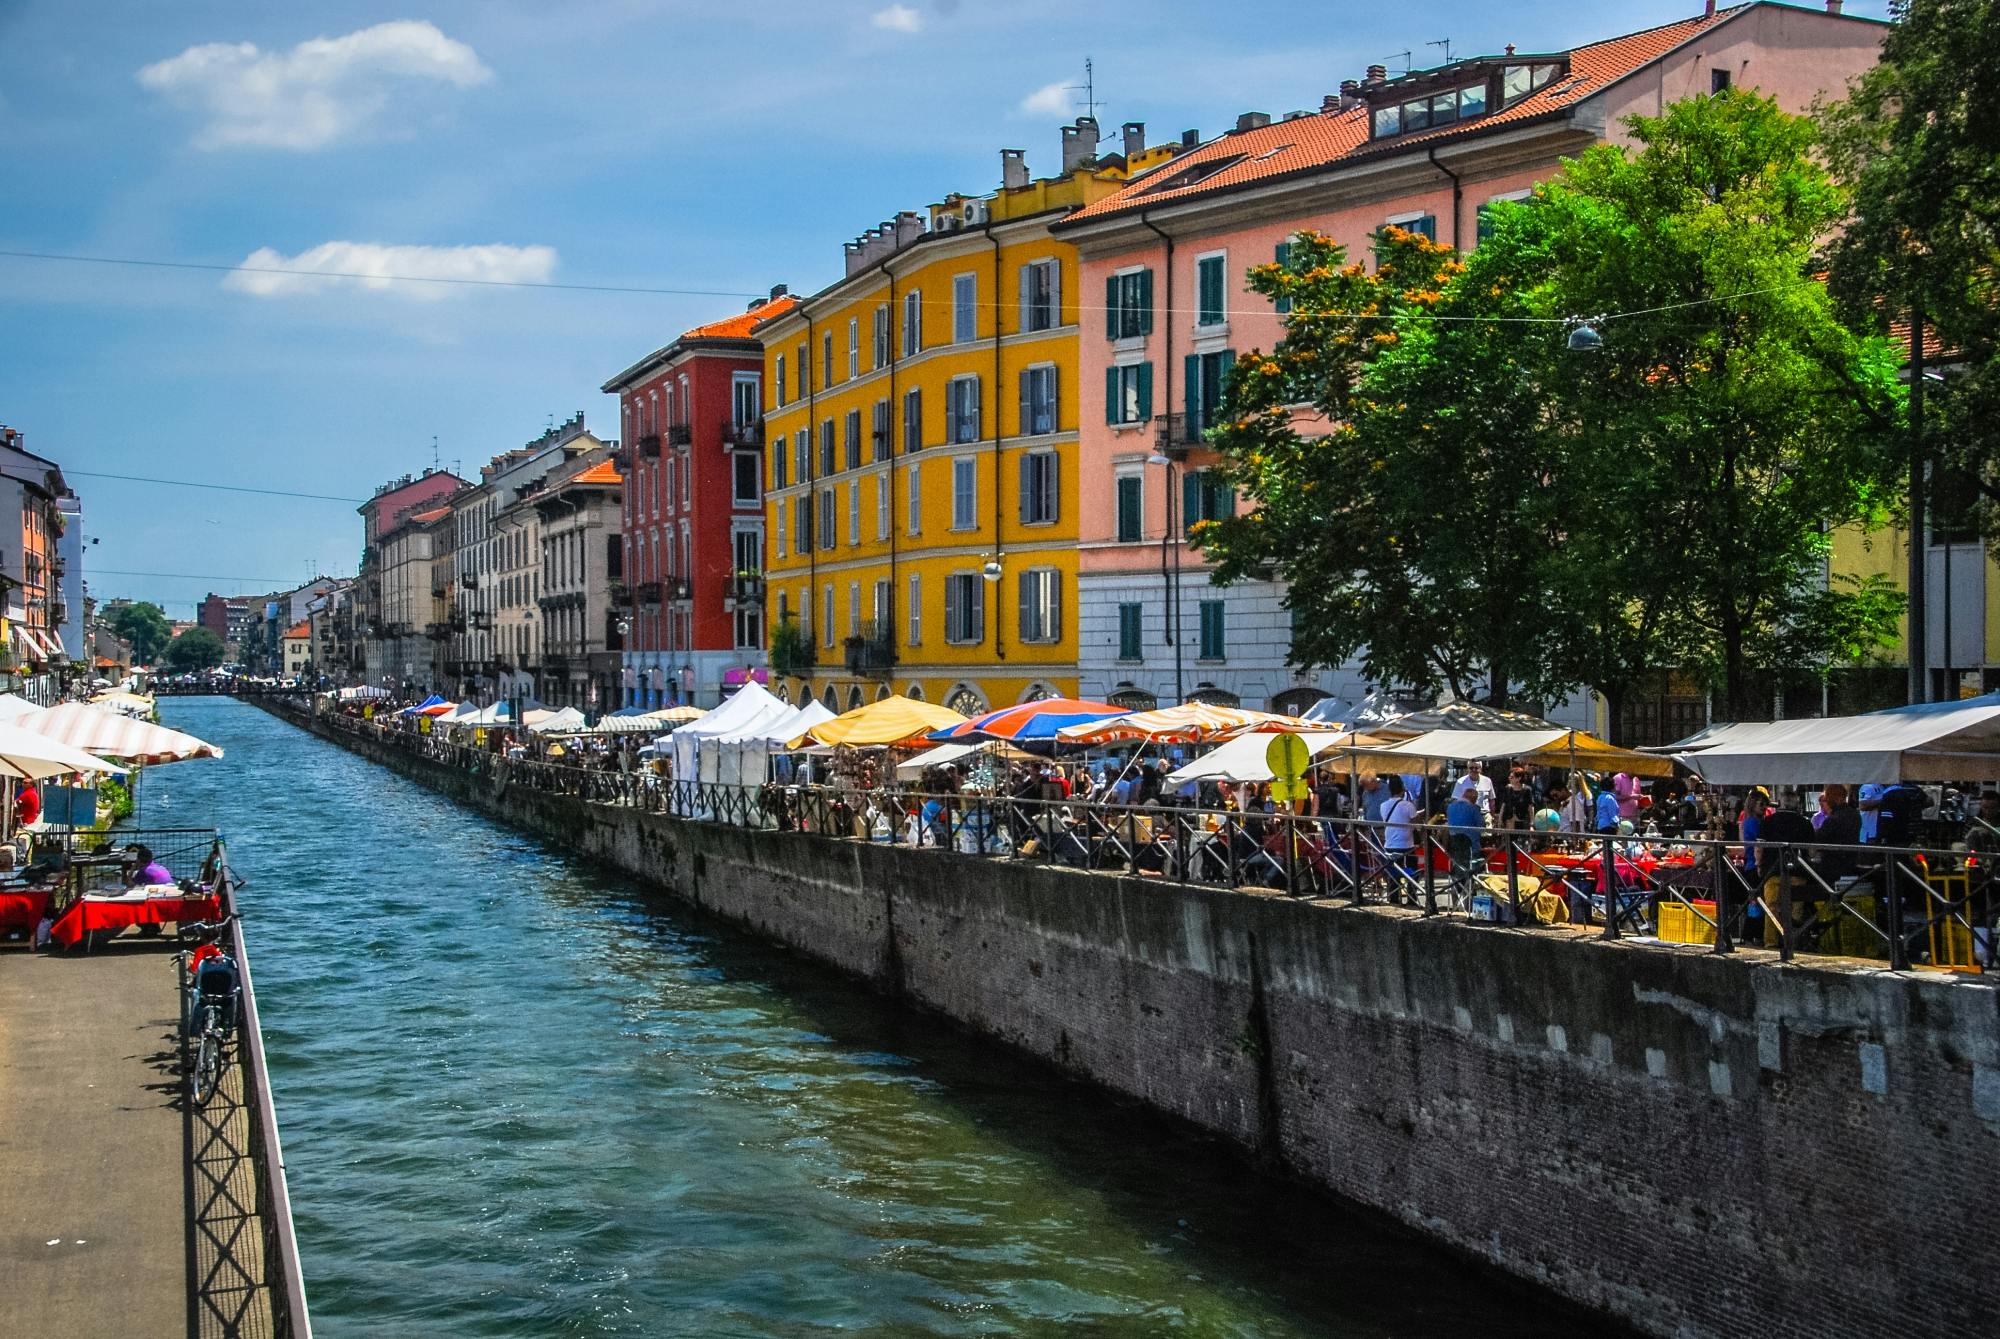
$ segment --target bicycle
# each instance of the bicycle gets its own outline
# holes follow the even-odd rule
[[[216,941],[236,918],[232,915],[213,923],[195,923],[183,928],[182,937],[203,940],[192,950],[177,956],[182,978],[182,1050],[188,1078],[190,1100],[197,1106],[203,1105],[218,1088],[227,1048],[234,1036],[241,1004],[240,976],[234,958]]]

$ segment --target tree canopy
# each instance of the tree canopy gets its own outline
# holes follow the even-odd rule
[[[1608,144],[1589,149],[1525,204],[1493,206],[1486,240],[1466,258],[1391,229],[1378,238],[1379,269],[1369,276],[1322,237],[1298,238],[1285,264],[1252,270],[1252,287],[1292,303],[1278,349],[1240,362],[1213,442],[1252,509],[1197,533],[1224,581],[1272,571],[1288,580],[1298,662],[1331,665],[1360,650],[1373,678],[1424,687],[1552,697],[1586,685],[1617,701],[1649,671],[1680,666],[1721,690],[1734,714],[1752,715],[1751,685],[1759,668],[1828,664],[1868,652],[1894,631],[1898,600],[1879,586],[1822,581],[1830,527],[1883,521],[1891,494],[1901,398],[1891,349],[1844,326],[1817,275],[1821,243],[1844,214],[1845,196],[1814,158],[1813,124],[1744,92],[1685,101],[1629,124],[1636,151]],[[1603,349],[1594,355],[1567,350],[1569,318],[1601,315]]]
[[[225,645],[210,629],[195,626],[183,632],[170,643],[165,652],[162,663],[171,670],[184,673],[214,668],[222,664],[226,653]]]
[[[135,663],[152,665],[166,648],[172,636],[171,625],[162,608],[152,602],[136,602],[116,610],[110,620],[113,630],[131,646]]]

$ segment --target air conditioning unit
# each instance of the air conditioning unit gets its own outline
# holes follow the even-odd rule
[[[965,220],[961,215],[954,213],[945,213],[938,216],[935,223],[934,232],[948,232],[961,230],[965,225]]]
[[[988,221],[990,214],[989,202],[983,199],[967,201],[963,208],[963,226],[970,227],[981,226]]]

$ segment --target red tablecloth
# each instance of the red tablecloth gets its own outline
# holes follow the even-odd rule
[[[51,889],[20,889],[0,893],[0,930],[26,929],[31,930],[39,923],[53,894]]]
[[[222,910],[219,895],[201,896],[167,896],[136,898],[99,898],[86,896],[71,906],[51,927],[51,938],[62,947],[73,947],[87,935],[100,930],[112,930],[146,924],[164,924],[219,919]]]
[[[1600,851],[1586,854],[1548,854],[1522,858],[1523,872],[1531,872],[1535,864],[1552,873],[1578,875],[1586,881],[1593,892],[1603,893],[1604,860]],[[1662,868],[1687,867],[1693,864],[1691,858],[1671,858],[1664,860],[1650,856],[1630,857],[1621,855],[1616,857],[1617,874],[1628,889],[1644,889],[1651,887],[1652,875]]]

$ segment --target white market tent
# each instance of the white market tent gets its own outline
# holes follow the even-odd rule
[[[720,751],[712,742],[749,733],[796,713],[794,708],[754,682],[746,685],[721,705],[675,731],[671,737],[675,783],[717,782]]]
[[[1706,731],[1688,740],[1675,757],[1715,785],[1803,785],[1830,782],[1975,781],[2000,780],[2000,693],[1977,698],[1903,707],[1863,715],[1757,723],[1735,723],[1727,729]]]
[[[15,693],[0,694],[0,722],[15,722],[41,715],[46,710],[30,702],[24,697]]]
[[[376,701],[389,698],[391,694],[387,688],[370,685],[360,685],[339,689],[338,694],[338,701]]]
[[[1189,781],[1209,779],[1232,782],[1265,782],[1274,778],[1266,757],[1274,736],[1266,734],[1248,734],[1233,739],[1171,773],[1165,779],[1168,784],[1177,786]],[[1357,736],[1347,731],[1313,731],[1299,733],[1313,756],[1354,741]]]
[[[530,731],[539,734],[550,734],[581,729],[587,724],[583,713],[575,707],[565,707],[557,711],[546,713],[538,719],[533,711],[524,711],[524,718]]]
[[[723,784],[760,787],[769,777],[769,759],[773,753],[782,752],[787,741],[800,737],[818,725],[834,718],[835,714],[820,701],[814,700],[776,719],[758,724],[736,734],[711,740],[716,759],[715,780]]]

